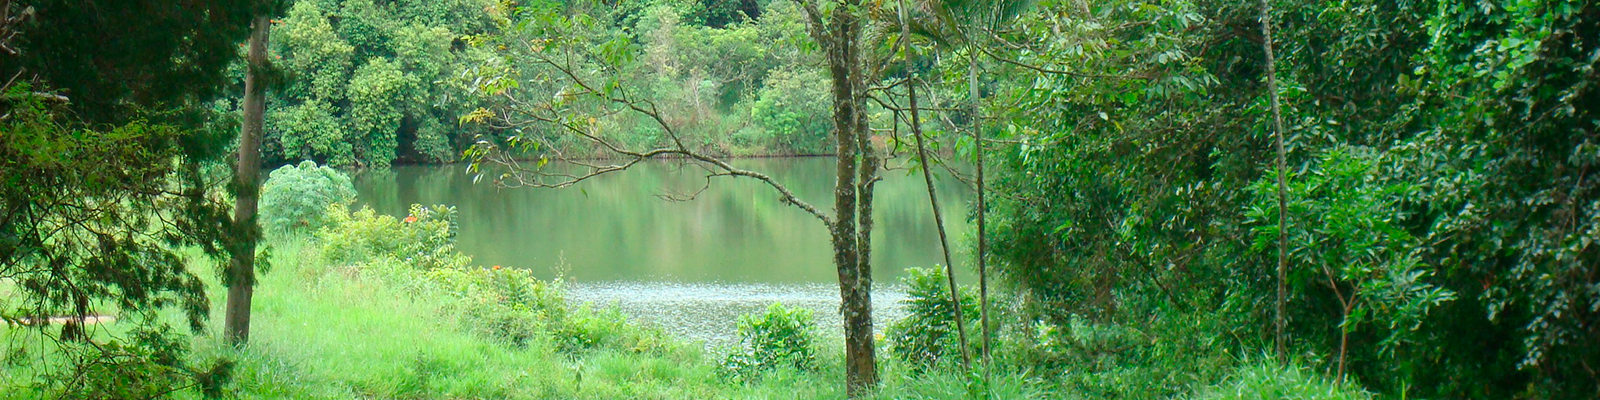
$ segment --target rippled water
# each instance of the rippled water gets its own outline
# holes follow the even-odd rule
[[[404,214],[411,203],[452,205],[458,208],[458,249],[474,258],[475,264],[525,268],[546,279],[561,277],[575,300],[616,307],[638,321],[655,324],[680,337],[704,341],[713,348],[731,344],[738,314],[759,312],[774,302],[812,309],[825,335],[841,336],[836,274],[826,227],[809,214],[781,203],[770,188],[749,179],[717,178],[692,201],[663,201],[657,195],[691,193],[707,184],[702,170],[667,161],[644,164],[623,172],[599,177],[568,189],[498,189],[486,183],[476,184],[460,165],[397,167],[389,171],[363,173],[355,177],[360,203],[390,215]],[[873,242],[875,321],[880,329],[899,316],[898,301],[905,296],[897,279],[907,267],[932,267],[942,262],[921,176],[899,170],[886,172],[877,186]],[[766,173],[821,210],[831,210],[834,161],[828,158],[736,159],[738,166]],[[937,184],[959,264],[968,259],[967,188],[953,179],[938,179]]]
[[[735,334],[737,317],[743,314],[760,313],[773,303],[780,302],[787,306],[811,309],[819,327],[819,334],[825,338],[842,338],[842,319],[839,313],[840,298],[837,284],[771,284],[749,283],[736,284],[647,282],[603,282],[575,285],[568,290],[573,301],[590,303],[598,307],[616,306],[624,313],[639,321],[659,326],[675,337],[702,342],[714,352],[721,352],[738,344]],[[903,316],[901,301],[905,299],[904,287],[900,285],[881,285],[873,291],[875,330],[880,333],[887,324]]]

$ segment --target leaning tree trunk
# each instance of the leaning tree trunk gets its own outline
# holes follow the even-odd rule
[[[1272,44],[1271,21],[1271,5],[1269,0],[1262,0],[1261,20],[1263,36],[1263,48],[1265,53],[1266,73],[1273,124],[1276,154],[1278,211],[1278,249],[1274,330],[1274,345],[1280,361],[1287,362],[1285,335],[1286,318],[1285,314],[1286,300],[1287,247],[1286,201],[1286,160],[1284,141],[1284,132],[1275,69],[1275,57]]]
[[[265,15],[254,19],[249,43],[248,62],[243,103],[243,126],[240,133],[235,181],[236,192],[236,205],[230,250],[232,257],[227,279],[228,289],[225,322],[226,337],[232,344],[242,344],[248,341],[252,297],[255,280],[255,251],[259,233],[256,216],[259,187],[260,154],[259,147],[264,122],[264,84],[262,75],[266,67],[266,50],[270,21]]]
[[[900,0],[899,16],[901,27],[901,37],[903,48],[903,61],[907,76],[906,81],[910,119],[909,123],[911,132],[916,141],[918,162],[922,165],[922,172],[941,246],[951,303],[953,307],[956,329],[964,368],[971,370],[971,360],[965,323],[948,240],[940,207],[931,175],[931,167],[927,160],[925,140],[922,131],[916,91],[917,83],[916,74],[912,73],[914,54],[914,47],[911,42],[907,4],[906,0]]]

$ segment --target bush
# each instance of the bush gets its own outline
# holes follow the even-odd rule
[[[343,173],[328,167],[319,167],[314,161],[303,161],[297,166],[283,166],[273,171],[262,187],[261,198],[261,225],[271,232],[311,232],[324,226],[327,221],[327,209],[334,205],[346,205],[354,200],[356,193],[350,178]]]
[[[612,349],[638,353],[660,351],[666,348],[661,332],[628,325],[625,316],[615,309],[594,310],[587,307],[571,308],[564,298],[559,283],[538,280],[527,270],[495,266],[490,268],[469,267],[432,269],[423,274],[422,283],[452,298],[451,313],[461,316],[462,326],[469,332],[522,348],[541,334],[552,339],[559,350],[572,353],[597,349]]]
[[[1345,385],[1337,384],[1326,378],[1310,374],[1301,368],[1285,368],[1263,364],[1243,367],[1234,373],[1232,377],[1220,384],[1203,389],[1191,398],[1198,400],[1266,400],[1270,399],[1295,400],[1366,400],[1374,398],[1371,394]]]
[[[907,316],[891,325],[886,332],[892,354],[918,370],[942,362],[957,361],[950,356],[959,357],[959,341],[954,321],[954,307],[950,299],[946,275],[942,269],[910,268],[903,280],[908,287],[907,299],[903,301]],[[981,340],[980,335],[978,300],[972,288],[968,287],[960,289],[962,309],[969,340],[969,354],[977,354],[977,347]]]
[[[51,398],[104,399],[154,398],[169,396],[176,391],[193,387],[207,398],[218,398],[221,394],[223,386],[230,378],[232,363],[226,360],[219,360],[203,369],[191,369],[186,363],[189,338],[172,332],[170,327],[141,326],[133,331],[125,340],[114,340],[104,343],[62,342],[64,351],[72,361],[70,367],[59,374],[47,377],[49,391],[55,393]]]
[[[355,212],[348,212],[343,206],[335,205],[327,208],[328,225],[317,233],[323,244],[323,254],[327,261],[336,265],[366,264],[381,258],[389,258],[416,269],[425,270],[462,267],[470,262],[470,258],[455,251],[455,208],[447,206],[424,207],[420,205],[412,205],[408,217],[401,219],[379,214],[366,206]]]
[[[635,353],[658,353],[670,349],[663,333],[659,330],[629,325],[624,314],[618,308],[609,308],[597,310],[585,306],[565,312],[556,323],[554,334],[559,350],[574,352],[599,349],[612,349]]]
[[[463,325],[469,331],[478,335],[504,341],[515,346],[523,346],[552,321],[563,319],[566,307],[558,286],[532,278],[530,271],[519,269],[504,269],[497,266],[492,268],[441,268],[426,272],[426,280],[454,298],[457,314],[463,316]]]
[[[785,307],[780,303],[774,303],[761,315],[746,314],[739,318],[737,331],[743,348],[729,355],[724,363],[727,373],[733,377],[746,380],[753,379],[768,369],[780,366],[808,371],[815,367],[816,359],[815,353],[816,329],[812,312],[806,309]]]
[[[470,259],[454,249],[456,227],[454,207],[413,205],[408,216],[402,219],[381,215],[366,207],[352,213],[339,206],[328,208],[330,224],[317,234],[323,242],[323,256],[332,265],[354,265],[378,275],[384,280],[419,295],[441,295],[450,298],[450,313],[460,317],[462,328],[474,334],[520,347],[541,335],[551,338],[561,350],[572,352],[603,348],[640,352],[658,351],[666,348],[660,332],[628,326],[625,317],[617,310],[594,311],[587,308],[573,309],[564,301],[558,282],[540,281],[526,269],[469,266]]]

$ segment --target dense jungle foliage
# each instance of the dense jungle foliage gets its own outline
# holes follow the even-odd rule
[[[1592,399],[1600,394],[1600,200],[1600,140],[1600,4],[1583,0],[1265,0],[812,1],[804,0],[534,0],[56,1],[0,0],[0,338],[0,398],[216,397],[283,398],[837,398],[1396,398]],[[866,170],[840,189],[865,205],[863,252],[870,252],[871,188],[880,165],[945,170],[974,185],[986,200],[957,218],[983,219],[979,249],[992,282],[986,290],[955,282],[939,268],[910,271],[905,319],[879,322],[880,386],[866,396],[855,387],[856,367],[836,343],[824,343],[809,311],[778,306],[739,320],[741,347],[726,355],[705,355],[619,313],[567,304],[558,281],[540,281],[521,269],[477,265],[455,248],[454,208],[414,206],[404,217],[347,208],[356,197],[343,170],[460,161],[501,186],[569,186],[587,178],[549,172],[518,183],[490,164],[542,171],[546,163],[659,154],[702,161],[712,177],[767,179],[784,205],[803,205],[767,176],[733,168],[711,157],[842,154]],[[246,73],[268,81],[262,156],[267,169],[261,216],[229,217],[237,196],[255,189],[230,180]],[[214,300],[234,284],[218,266],[229,255],[261,260],[260,328],[276,334],[239,348],[217,341]],[[271,16],[270,67],[250,70],[243,58],[251,18]],[[868,133],[860,143],[840,143],[838,126],[859,120]],[[98,331],[85,319],[111,313],[122,321]],[[1274,318],[1286,320],[1282,353],[1275,351]],[[836,235],[843,222],[804,205]],[[1288,276],[1277,280],[1281,250]],[[1283,128],[1272,123],[1280,100]]]
[[[1289,334],[1294,355],[1340,369],[1377,392],[1432,398],[1580,398],[1600,390],[1593,365],[1600,356],[1600,294],[1595,265],[1596,180],[1591,176],[1600,103],[1600,7],[1591,2],[1277,2],[1279,64],[1288,134]],[[1082,316],[1098,323],[1131,328],[1162,341],[1177,335],[1203,335],[1210,351],[1262,349],[1273,294],[1272,261],[1278,229],[1259,37],[1253,28],[1261,11],[1252,3],[1166,2],[1159,5],[1105,4],[1089,7],[1093,20],[1038,14],[1025,16],[1009,40],[1040,50],[1024,61],[1071,60],[1078,72],[1118,78],[1064,75],[1019,82],[996,77],[989,85],[996,93],[986,110],[998,116],[996,134],[1022,143],[1006,152],[994,209],[996,254],[1010,282],[1038,301],[1037,319],[1059,322]],[[1107,356],[1164,362],[1157,343]],[[1173,328],[1166,318],[1210,319],[1213,329]],[[996,64],[999,70],[1028,75],[1028,69]],[[1059,40],[1052,30],[1087,40]]]
[[[828,113],[824,74],[811,65],[817,61],[787,43],[803,30],[793,5],[763,15],[765,6],[733,2],[604,4],[541,2],[520,3],[477,0],[427,1],[296,1],[273,27],[277,35],[270,49],[284,85],[274,88],[267,116],[266,159],[273,164],[308,159],[335,166],[386,167],[396,162],[432,163],[458,161],[461,152],[482,137],[505,137],[507,130],[458,121],[478,109],[508,100],[498,96],[481,96],[480,71],[506,68],[504,56],[524,50],[477,45],[497,34],[524,9],[556,9],[587,13],[609,22],[604,29],[633,38],[638,44],[639,59],[623,67],[631,80],[670,113],[674,125],[705,132],[705,144],[730,154],[755,155],[814,154],[827,149],[827,120],[814,117]],[[654,125],[625,114],[605,119],[604,123],[632,143],[651,144],[666,140]]]

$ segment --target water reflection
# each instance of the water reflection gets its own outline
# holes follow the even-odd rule
[[[705,341],[713,347],[730,343],[736,316],[761,310],[774,301],[813,309],[829,335],[839,334],[837,275],[825,226],[808,213],[781,203],[772,189],[752,179],[717,178],[691,201],[665,201],[657,195],[693,193],[705,186],[704,170],[664,160],[586,181],[570,189],[498,189],[486,183],[475,184],[461,165],[397,167],[390,171],[362,173],[355,178],[360,202],[388,215],[403,214],[411,203],[456,205],[460,226],[457,246],[478,264],[528,268],[544,279],[563,277],[576,300],[617,306],[634,318],[660,325],[679,336]],[[897,301],[905,295],[896,285],[905,267],[930,267],[943,263],[921,176],[902,170],[888,172],[877,186],[873,247],[874,273],[879,289],[873,294],[880,328],[898,315]],[[738,159],[736,165],[768,174],[821,210],[831,210],[834,162],[831,158]],[[967,188],[946,177],[937,182],[959,264],[968,259]]]
[[[760,283],[827,283],[837,281],[826,229],[814,216],[782,203],[771,189],[750,179],[715,178],[709,188],[690,201],[665,201],[657,195],[695,192],[705,184],[703,171],[673,162],[656,162],[586,181],[570,189],[499,189],[485,183],[475,185],[462,166],[401,166],[390,171],[359,174],[356,180],[361,203],[391,215],[403,214],[411,203],[454,205],[459,209],[459,248],[479,264],[526,268],[547,279],[564,272],[566,280],[579,282],[644,281]],[[906,267],[942,264],[921,178],[903,170],[889,172],[877,186],[873,256],[878,281],[894,281]],[[827,158],[739,159],[739,166],[767,173],[821,210],[831,209],[833,161]],[[939,179],[938,184],[950,231],[961,261],[969,231],[966,220],[967,189],[952,179]]]

